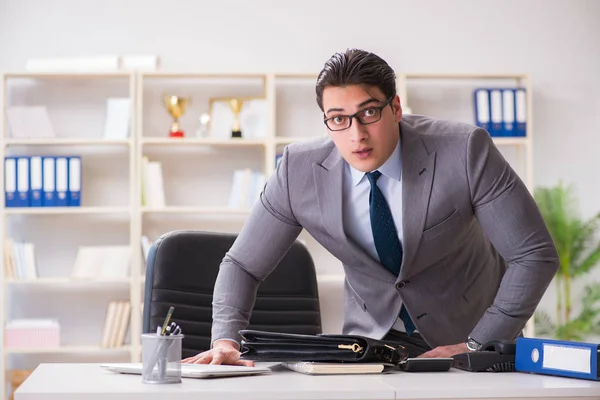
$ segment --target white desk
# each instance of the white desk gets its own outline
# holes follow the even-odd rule
[[[469,373],[453,369],[444,373],[411,373],[399,372],[377,375],[356,375],[309,376],[274,367],[274,372],[269,375],[212,379],[183,379],[182,384],[155,385],[143,384],[139,375],[124,375],[106,371],[97,364],[41,364],[16,392],[15,400],[163,400],[167,399],[238,400],[330,400],[351,399],[355,400],[420,399],[567,399],[600,399],[600,382],[516,373]]]

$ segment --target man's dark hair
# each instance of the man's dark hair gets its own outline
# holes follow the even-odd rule
[[[344,52],[335,53],[325,64],[318,76],[316,83],[316,96],[318,105],[323,112],[322,98],[324,89],[329,86],[367,85],[378,87],[384,94],[388,98],[396,94],[396,78],[394,70],[380,57],[372,53],[358,49],[349,49]]]

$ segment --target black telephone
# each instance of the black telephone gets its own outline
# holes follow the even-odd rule
[[[474,372],[511,372],[515,371],[515,363],[516,345],[515,341],[503,341],[495,340],[487,343],[478,351],[458,354],[453,356],[454,362],[453,367],[464,370]]]

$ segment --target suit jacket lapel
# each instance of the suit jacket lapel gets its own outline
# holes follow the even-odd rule
[[[407,123],[401,120],[400,124],[402,152],[402,171],[403,235],[403,259],[401,271],[398,280],[402,280],[417,273],[418,269],[411,264],[419,245],[425,223],[433,181],[436,152],[429,153],[417,131]]]
[[[317,163],[313,164],[313,173],[322,220],[325,228],[332,236],[337,241],[346,243],[354,257],[367,266],[360,271],[379,280],[389,281],[394,282],[395,276],[373,259],[359,246],[349,238],[345,234],[343,222],[343,182],[345,163],[340,153],[334,147],[329,156],[320,164]]]

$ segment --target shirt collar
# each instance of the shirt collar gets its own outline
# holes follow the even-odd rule
[[[392,154],[380,168],[377,170],[389,178],[399,181],[401,180],[402,163],[401,162],[401,150],[400,140],[398,140],[397,144]],[[358,185],[365,176],[365,173],[357,170],[348,164],[351,170],[353,186]]]

